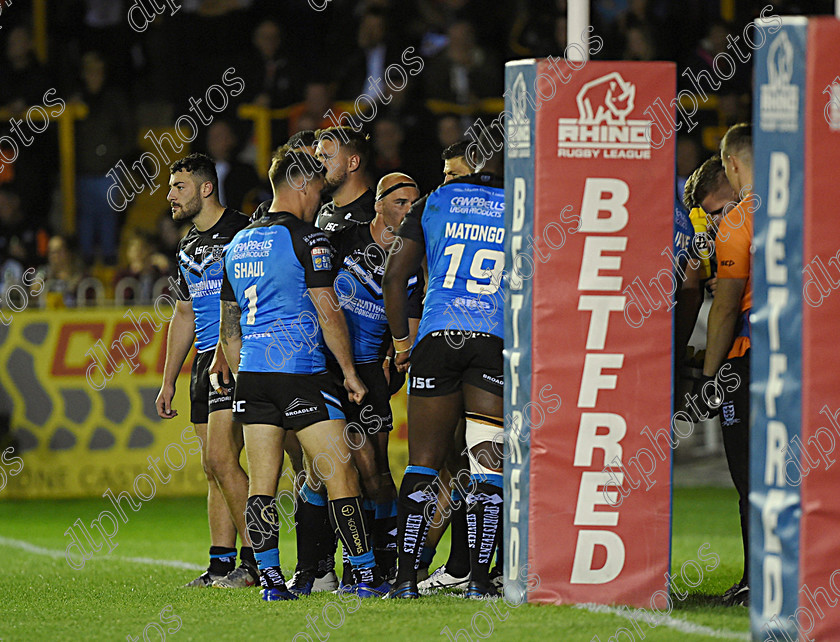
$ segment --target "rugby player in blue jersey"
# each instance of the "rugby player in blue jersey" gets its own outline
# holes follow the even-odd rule
[[[221,205],[218,198],[218,179],[214,161],[204,154],[192,154],[173,163],[170,169],[170,190],[167,196],[175,222],[194,224],[179,245],[177,259],[179,271],[174,293],[178,299],[174,316],[168,328],[163,382],[155,405],[160,418],[171,419],[179,414],[172,406],[177,377],[194,341],[197,351],[192,368],[190,391],[191,407],[190,418],[202,443],[202,463],[208,482],[208,511],[211,542],[209,568],[186,586],[244,587],[255,584],[257,577],[256,563],[246,532],[244,514],[248,480],[239,463],[239,456],[243,445],[241,427],[233,422],[230,391],[216,391],[209,381],[214,352],[218,352],[216,374],[228,371],[221,352],[216,350],[219,334],[219,296],[222,280],[222,251],[236,233],[248,224],[248,218],[241,213]],[[235,569],[237,531],[241,539],[241,566]]]
[[[383,282],[387,317],[395,345],[397,367],[405,369],[409,364],[408,413],[409,462],[399,491],[399,568],[391,598],[418,598],[416,570],[430,521],[435,512],[438,490],[438,475],[452,446],[453,434],[461,417],[466,416],[466,441],[470,454],[471,482],[467,518],[470,547],[470,582],[464,596],[474,599],[497,593],[488,576],[502,521],[502,464],[498,446],[503,428],[503,336],[504,198],[501,153],[470,164],[481,172],[448,182],[414,204],[397,232],[404,245],[390,252]],[[414,343],[409,336],[406,284],[419,268],[425,255],[428,262],[429,280],[420,327]]]
[[[340,268],[335,284],[336,292],[348,322],[356,367],[369,392],[363,405],[345,404],[345,413],[354,431],[351,435],[355,463],[360,473],[372,524],[373,543],[377,560],[385,572],[396,569],[397,544],[396,487],[391,476],[388,458],[388,441],[393,425],[390,403],[390,368],[383,370],[383,344],[387,353],[391,343],[382,294],[382,280],[387,254],[396,240],[395,233],[412,204],[420,195],[415,181],[405,174],[393,173],[383,177],[377,185],[374,218],[370,223],[353,225],[333,235],[331,241],[337,251],[337,262]],[[408,280],[409,323],[415,335],[419,325],[424,291],[424,281],[421,270]]]
[[[298,599],[286,586],[279,560],[278,542],[279,530],[277,506],[274,498],[282,465],[284,433],[293,429],[312,468],[327,487],[330,519],[350,557],[355,581],[353,591],[361,597],[381,596],[390,588],[376,564],[365,523],[358,477],[344,434],[346,424],[341,402],[342,390],[325,366],[324,346],[332,352],[344,375],[344,387],[350,400],[360,404],[368,391],[354,368],[350,335],[333,287],[336,275],[332,249],[324,234],[312,226],[324,184],[322,172],[304,180],[302,167],[313,167],[312,158],[300,163],[303,153],[282,151],[273,158],[269,174],[274,194],[270,211],[237,235],[226,250],[221,298],[221,342],[232,372],[237,373],[234,397],[234,418],[242,422],[250,476],[246,518],[260,572],[263,600],[270,601]],[[329,303],[316,306],[314,301]]]

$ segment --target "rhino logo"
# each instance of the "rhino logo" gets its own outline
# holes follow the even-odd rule
[[[793,60],[794,56],[793,47],[787,33],[784,31],[778,35],[770,46],[767,59],[769,84],[776,87],[784,85],[789,85],[793,74]]]
[[[580,117],[579,124],[594,125],[604,124],[613,125],[626,125],[627,116],[634,109],[635,89],[634,84],[624,80],[618,72],[612,72],[604,76],[584,84],[576,98]]]
[[[774,86],[789,85],[793,72],[793,47],[787,33],[783,31],[775,39],[769,48],[767,60],[769,84]]]

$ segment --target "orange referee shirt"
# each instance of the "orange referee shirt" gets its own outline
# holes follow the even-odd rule
[[[726,358],[742,357],[750,346],[749,317],[752,301],[751,254],[751,246],[753,231],[753,212],[757,207],[757,203],[751,193],[726,215],[721,222],[715,241],[718,266],[717,277],[722,278],[746,278],[747,280],[740,304],[741,319],[736,327],[736,337]]]

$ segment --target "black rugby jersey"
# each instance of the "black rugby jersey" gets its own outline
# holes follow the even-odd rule
[[[369,223],[375,216],[374,201],[374,193],[369,189],[356,199],[343,207],[336,207],[334,201],[330,201],[322,206],[316,219],[315,226],[323,231],[329,237],[336,233],[341,231],[354,224]]]
[[[345,314],[353,346],[354,362],[361,363],[379,360],[381,347],[390,336],[385,312],[382,288],[382,281],[387,252],[373,240],[369,224],[360,224],[351,226],[332,236],[330,240],[336,250],[336,267],[340,269],[335,281],[335,290]],[[424,279],[421,270],[408,280],[408,318],[421,318]]]
[[[224,249],[237,232],[249,224],[248,216],[227,207],[214,226],[203,232],[199,232],[194,225],[180,242],[177,254],[178,272],[175,293],[180,301],[192,301],[195,318],[196,347],[199,353],[214,348],[219,336],[220,304],[219,294],[221,289],[223,272],[222,258]]]

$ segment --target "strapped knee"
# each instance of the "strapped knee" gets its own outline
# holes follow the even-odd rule
[[[465,437],[469,458],[471,475],[490,475],[497,476],[499,472],[483,465],[471,451],[475,446],[485,442],[501,443],[504,432],[502,419],[467,412]]]

